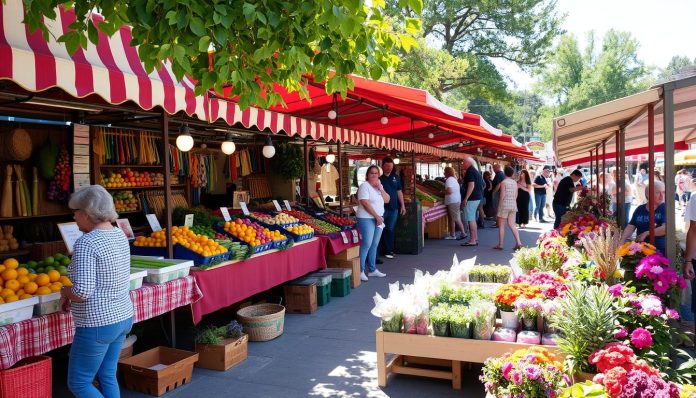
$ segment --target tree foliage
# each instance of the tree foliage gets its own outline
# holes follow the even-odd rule
[[[398,51],[408,51],[417,44],[414,35],[419,33],[421,26],[418,16],[422,9],[422,0],[400,0],[393,6],[402,11],[389,18],[384,17],[384,0],[246,0],[242,1],[216,0],[135,0],[127,1],[105,0],[25,0],[26,16],[24,21],[32,30],[41,29],[46,40],[49,34],[43,19],[55,19],[57,5],[74,6],[78,20],[69,26],[72,30],[59,38],[71,54],[81,47],[86,48],[88,41],[96,44],[99,39],[98,30],[112,36],[123,25],[132,25],[133,45],[138,45],[138,52],[149,74],[164,60],[171,59],[173,72],[179,80],[187,73],[197,82],[197,94],[212,88],[220,92],[224,85],[232,86],[232,95],[238,95],[240,106],[245,107],[251,104],[266,106],[282,102],[280,96],[271,89],[274,83],[306,96],[307,73],[320,81],[326,80],[326,92],[339,92],[344,96],[353,83],[346,75],[352,73],[379,79],[383,74],[393,71],[399,60]],[[89,16],[93,9],[103,15],[104,21],[95,26]],[[208,59],[209,49],[213,49],[211,66]],[[329,70],[335,70],[335,75],[329,76]]]
[[[666,67],[660,70],[658,78],[661,81],[667,81],[672,80],[681,76],[692,75],[696,74],[696,57],[693,61],[686,56],[682,56],[674,55],[671,59]]]

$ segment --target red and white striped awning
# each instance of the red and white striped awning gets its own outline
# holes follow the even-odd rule
[[[284,133],[290,136],[310,137],[315,140],[322,140],[403,152],[412,152],[439,157],[462,158],[466,155],[436,147],[320,123],[272,111],[255,108],[249,108],[243,111],[234,103],[208,95],[196,96],[194,92],[194,82],[186,76],[182,81],[177,81],[168,62],[163,63],[159,70],[148,74],[139,58],[137,48],[130,45],[132,39],[130,27],[124,26],[112,38],[101,32],[97,47],[89,43],[87,50],[79,49],[73,56],[69,55],[64,45],[54,39],[69,31],[69,26],[76,18],[73,10],[58,7],[56,21],[45,19],[51,34],[48,42],[44,40],[40,32],[29,33],[29,28],[22,23],[24,16],[24,7],[21,0],[6,0],[0,3],[0,80],[11,80],[29,92],[39,92],[58,87],[73,97],[80,98],[95,94],[111,104],[121,104],[130,100],[146,111],[158,106],[171,115],[183,111],[188,115],[212,123],[221,118],[231,125],[240,123],[247,128],[255,127],[261,130],[268,129],[275,134]],[[91,14],[96,26],[103,18],[97,14]]]

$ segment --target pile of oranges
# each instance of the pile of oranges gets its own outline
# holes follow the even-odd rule
[[[180,227],[174,226],[172,229],[172,244],[179,244],[205,257],[226,253],[228,249],[206,236],[197,234],[192,231],[186,226]],[[161,230],[152,233],[150,237],[146,237],[140,236],[135,239],[134,245],[144,247],[166,247],[166,230]]]
[[[57,292],[64,286],[72,286],[71,282],[67,276],[61,276],[57,270],[51,270],[44,273],[35,274],[29,272],[28,268],[19,267],[19,263],[15,258],[11,258],[4,261],[0,266],[0,304],[13,302],[19,300],[30,298],[36,295],[45,295]]]
[[[236,219],[235,221],[225,222],[224,227],[225,231],[251,246],[256,246],[261,245],[275,241],[282,241],[287,239],[287,237],[277,230],[271,230],[267,228],[264,228],[258,224],[248,219]]]

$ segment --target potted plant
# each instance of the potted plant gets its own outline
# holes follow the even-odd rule
[[[248,354],[247,348],[248,342],[248,335],[244,334],[242,327],[237,321],[233,321],[229,324],[221,327],[209,327],[198,333],[195,340],[195,349],[199,355],[199,359],[195,366],[210,369],[224,371],[245,360]]]
[[[475,267],[472,267],[469,273],[469,282],[481,282],[480,269],[481,268],[477,266],[473,266]]]
[[[490,340],[493,334],[495,327],[495,319],[496,307],[493,303],[486,301],[473,302],[470,308],[472,316],[473,326],[473,338],[480,340]]]
[[[540,268],[541,260],[540,254],[542,250],[537,247],[532,247],[528,248],[522,248],[516,251],[513,255],[513,261],[520,269],[523,273],[527,273],[534,269]]]
[[[537,298],[532,299],[520,298],[515,303],[515,308],[518,315],[523,322],[523,328],[527,331],[538,331],[538,319],[542,311],[542,300]]]
[[[502,283],[504,284],[510,282],[511,268],[507,266],[500,265],[493,268],[494,279],[493,282],[498,283]]]
[[[452,337],[463,338],[471,338],[472,313],[465,305],[455,305],[451,307],[450,314],[450,329]]]
[[[495,304],[501,313],[502,326],[506,328],[516,329],[518,325],[518,318],[514,310],[514,304],[520,297],[529,298],[541,297],[541,288],[522,282],[524,283],[514,283],[504,285],[497,290],[495,294]]]
[[[432,308],[430,312],[430,320],[432,324],[433,330],[433,334],[436,336],[446,337],[449,336],[449,323],[451,310],[449,305],[445,304],[439,304]]]
[[[480,380],[484,383],[484,387],[489,396],[498,397],[516,397],[535,398],[554,397],[558,396],[562,389],[570,385],[570,379],[562,372],[562,364],[556,360],[552,354],[543,348],[521,349],[506,357],[490,358],[485,362]]]

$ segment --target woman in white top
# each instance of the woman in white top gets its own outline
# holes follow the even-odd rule
[[[456,232],[457,227],[461,233],[461,239],[465,238],[464,226],[461,220],[460,210],[461,208],[461,189],[458,181],[454,176],[454,169],[451,167],[445,167],[444,172],[446,178],[445,185],[445,200],[444,202],[447,207],[449,222],[449,228],[450,234],[444,239],[457,239]]]
[[[517,182],[512,178],[514,174],[514,169],[507,165],[504,170],[506,178],[496,187],[496,191],[500,189],[500,197],[497,218],[499,233],[499,240],[498,245],[493,249],[503,250],[505,230],[505,225],[507,224],[512,233],[516,243],[514,250],[520,249],[522,245],[516,225],[517,203],[516,201],[518,192]]]
[[[366,181],[360,185],[357,195],[358,200],[357,221],[357,226],[360,231],[362,239],[360,249],[361,281],[368,281],[368,276],[383,277],[387,276],[376,268],[376,260],[377,250],[383,230],[385,225],[382,217],[384,213],[384,204],[390,202],[390,197],[385,191],[379,179],[380,175],[380,169],[374,165],[368,168],[366,174]],[[366,276],[366,262],[367,262],[369,272]]]

